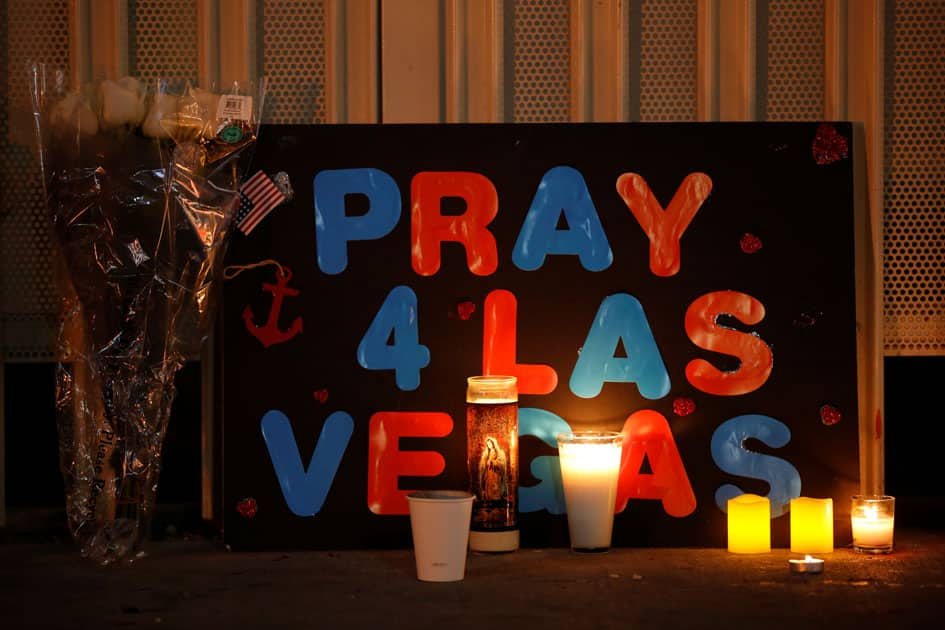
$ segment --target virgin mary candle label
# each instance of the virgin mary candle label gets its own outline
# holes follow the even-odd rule
[[[518,411],[516,378],[505,376],[481,376],[468,378],[466,411],[467,461],[471,493],[475,496],[470,526],[470,548],[475,551],[511,551],[518,548],[517,496],[518,492]]]

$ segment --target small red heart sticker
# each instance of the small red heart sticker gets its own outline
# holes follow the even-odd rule
[[[461,320],[465,321],[469,320],[475,311],[476,307],[475,303],[468,301],[465,301],[458,303],[456,308],[458,316]]]
[[[325,388],[321,388],[313,392],[313,398],[320,403],[323,404],[328,400],[329,395],[329,391]]]
[[[829,404],[825,404],[820,407],[820,417],[823,424],[827,426],[833,426],[842,420],[842,412],[834,406]]]
[[[685,397],[677,397],[673,402],[673,410],[676,415],[682,417],[692,414],[696,408],[696,404],[692,399]]]
[[[828,123],[822,123],[818,128],[814,139],[812,143],[812,153],[816,164],[821,165],[827,165],[846,158],[848,154],[848,142],[847,138],[838,133],[835,127]]]
[[[236,509],[239,514],[245,518],[250,519],[254,518],[257,514],[258,508],[257,501],[253,498],[245,498],[237,502]]]
[[[740,241],[740,247],[743,252],[747,254],[754,254],[762,248],[763,244],[760,238],[753,234],[749,233],[742,234]]]

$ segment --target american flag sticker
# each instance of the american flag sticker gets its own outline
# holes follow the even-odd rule
[[[240,186],[240,206],[236,218],[236,222],[238,229],[247,235],[275,208],[285,201],[285,195],[264,172],[258,171]]]

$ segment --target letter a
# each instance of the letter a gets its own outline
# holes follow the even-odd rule
[[[570,379],[570,387],[573,393],[584,398],[593,398],[601,392],[604,382],[635,382],[642,397],[649,399],[657,399],[666,395],[671,389],[670,379],[640,302],[630,294],[618,293],[609,296],[602,301],[578,358]],[[615,353],[621,341],[627,353],[627,357],[616,357]]]
[[[674,517],[685,517],[696,509],[696,499],[668,423],[663,415],[653,410],[640,410],[628,417],[623,428],[624,440],[622,461],[617,493],[616,512],[623,512],[629,499],[641,499],[660,500],[666,513]],[[645,455],[648,460],[653,474],[639,473]]]
[[[513,263],[522,270],[531,271],[541,268],[547,254],[578,255],[582,266],[589,271],[600,271],[610,266],[613,260],[613,254],[582,174],[573,167],[560,166],[551,169],[543,176],[522,226],[512,253]],[[555,229],[562,214],[566,217],[569,229]]]

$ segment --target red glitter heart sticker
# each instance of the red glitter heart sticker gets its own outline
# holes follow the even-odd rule
[[[245,518],[250,519],[254,518],[257,514],[258,508],[257,501],[253,498],[245,498],[237,502],[236,509],[239,514]]]
[[[313,392],[313,398],[320,403],[324,404],[328,400],[329,392],[327,388],[321,388]]]
[[[846,158],[848,154],[848,142],[847,138],[839,134],[834,126],[828,123],[822,123],[818,128],[812,144],[812,153],[816,164],[821,165],[827,165]]]
[[[743,252],[747,254],[754,254],[762,248],[763,244],[759,237],[750,233],[744,233],[740,240],[740,247]]]
[[[464,301],[457,304],[456,309],[458,315],[461,320],[466,321],[470,319],[476,309],[475,303],[471,301]]]
[[[696,404],[691,398],[685,397],[677,397],[673,402],[673,410],[676,415],[680,417],[684,417],[693,413],[696,409]]]
[[[821,422],[826,426],[833,426],[842,420],[842,412],[834,406],[829,404],[825,404],[820,407],[820,414]]]

